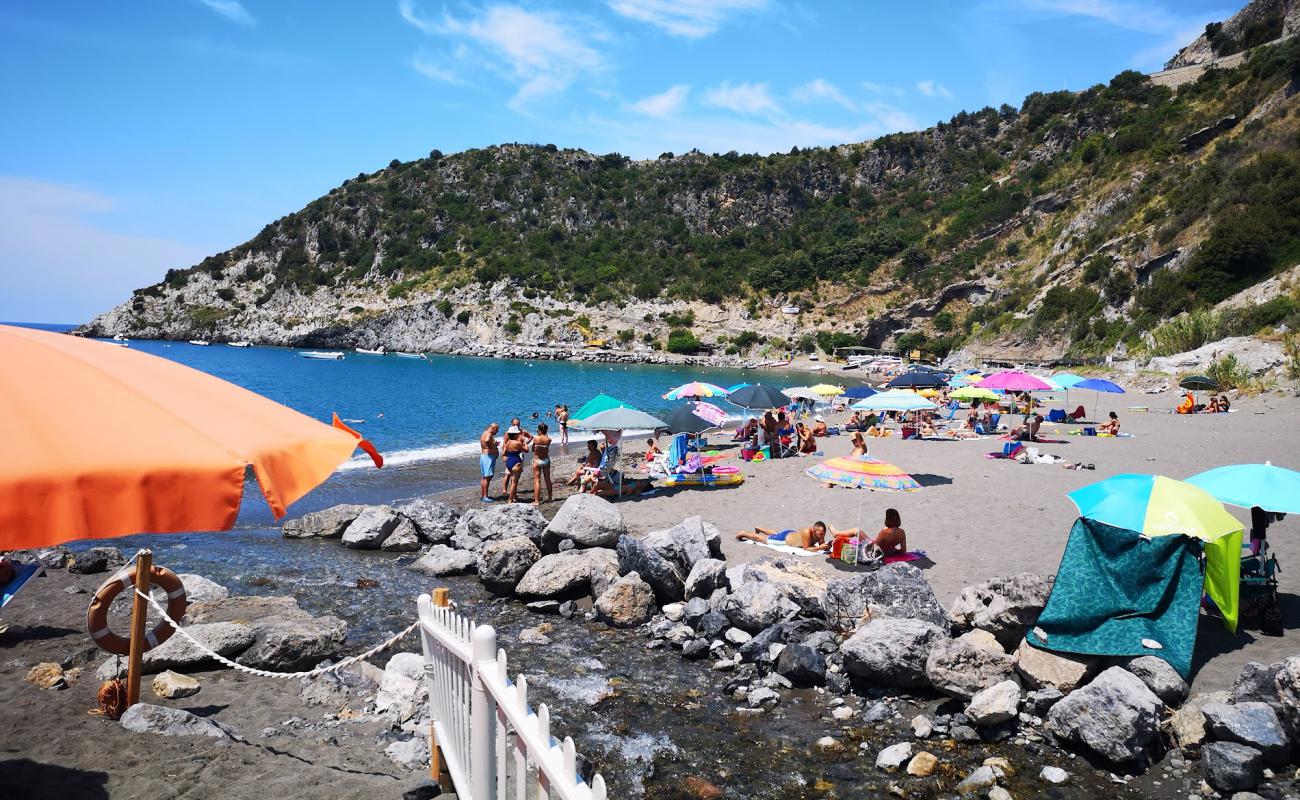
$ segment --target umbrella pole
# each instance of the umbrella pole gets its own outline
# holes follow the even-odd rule
[[[150,593],[150,578],[152,567],[152,550],[143,548],[136,555],[135,587],[138,593],[133,596],[131,627],[128,664],[126,709],[139,702],[143,652],[145,645],[145,629],[148,607],[143,596]]]

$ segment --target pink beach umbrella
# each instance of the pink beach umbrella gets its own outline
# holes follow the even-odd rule
[[[1052,386],[1039,378],[1019,370],[1008,370],[995,373],[974,384],[977,388],[995,389],[1014,392],[1023,391],[1036,391],[1051,390]]]

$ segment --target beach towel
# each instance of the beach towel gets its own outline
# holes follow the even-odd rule
[[[993,452],[986,454],[986,458],[993,459],[1012,459],[1018,456],[1023,447],[1019,441],[1006,444],[1001,452]]]
[[[1144,537],[1138,533],[1080,517],[1072,527],[1048,603],[1025,639],[1033,646],[1064,653],[1111,656],[1155,655],[1168,661],[1184,678],[1189,677],[1203,582],[1199,557],[1201,549],[1199,540],[1183,536]]]
[[[8,583],[0,587],[0,608],[5,605],[33,578],[43,572],[43,566],[38,563],[35,564],[14,564],[15,577]]]
[[[915,550],[886,556],[883,559],[884,564],[903,563],[928,558],[926,551],[922,550]]]
[[[806,557],[823,555],[825,551],[820,551],[816,552],[797,547],[786,545],[779,542],[771,541],[764,543],[751,540],[745,540],[752,544],[769,548],[785,554]]]

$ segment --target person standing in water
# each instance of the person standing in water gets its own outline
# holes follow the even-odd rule
[[[533,462],[534,490],[534,505],[539,505],[541,501],[541,487],[544,480],[546,491],[546,502],[553,502],[553,491],[549,448],[551,444],[551,439],[548,434],[548,426],[545,422],[537,424],[537,435],[532,438],[531,448],[534,458]]]
[[[490,495],[490,486],[495,470],[496,463],[499,453],[496,435],[499,430],[499,424],[493,421],[480,437],[481,502],[494,502]]]
[[[560,428],[560,438],[561,444],[567,446],[569,442],[568,431],[569,411],[567,405],[558,405],[555,414],[557,422]]]

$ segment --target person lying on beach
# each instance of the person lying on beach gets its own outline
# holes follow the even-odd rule
[[[1116,412],[1110,411],[1108,420],[1098,426],[1098,432],[1112,435],[1117,435],[1120,430],[1120,423]]]
[[[579,461],[577,469],[572,477],[566,482],[565,486],[571,486],[578,485],[588,467],[595,468],[599,468],[601,457],[601,452],[595,439],[587,441],[587,452]]]
[[[829,550],[828,531],[832,536],[844,533],[849,533],[853,531],[839,531],[829,528],[823,521],[818,521],[806,528],[777,531],[756,526],[752,531],[740,531],[735,534],[737,540],[748,540],[763,544],[772,543],[795,547],[814,552]]]
[[[935,437],[939,435],[932,421],[928,419],[923,419],[920,428],[920,435],[923,437]]]
[[[820,436],[824,437],[829,435],[829,431],[825,420],[820,416],[816,416],[814,419],[814,424],[812,428],[812,434],[815,436]]]

